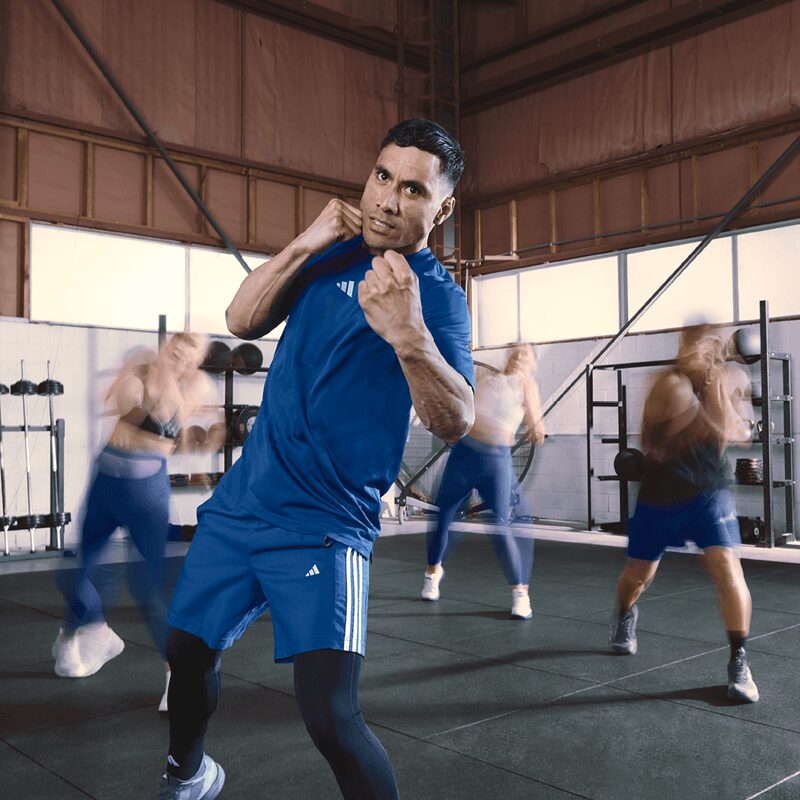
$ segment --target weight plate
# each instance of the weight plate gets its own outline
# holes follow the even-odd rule
[[[20,380],[10,386],[10,393],[17,396],[26,395],[33,395],[37,394],[37,385],[31,381],[27,380]]]

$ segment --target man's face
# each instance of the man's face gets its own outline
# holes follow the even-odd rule
[[[363,215],[363,236],[368,249],[375,254],[391,249],[405,255],[413,253],[425,247],[431,229],[448,217],[454,204],[449,184],[440,171],[440,161],[437,156],[414,147],[399,147],[393,143],[386,146],[379,155],[375,166],[365,186],[360,205]]]

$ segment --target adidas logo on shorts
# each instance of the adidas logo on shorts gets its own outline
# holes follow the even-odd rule
[[[306,572],[305,577],[309,577],[320,574],[320,570],[316,564],[314,564],[310,570]]]

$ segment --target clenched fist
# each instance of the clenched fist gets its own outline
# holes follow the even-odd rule
[[[372,261],[372,269],[366,272],[364,280],[358,284],[358,301],[365,314],[368,323],[375,332],[395,348],[419,335],[424,329],[418,279],[403,256],[392,250],[387,250],[382,257],[375,257]]]
[[[298,248],[309,255],[321,253],[337,242],[346,241],[362,233],[362,214],[361,210],[350,205],[340,199],[336,198],[330,200],[318,217],[295,241]]]

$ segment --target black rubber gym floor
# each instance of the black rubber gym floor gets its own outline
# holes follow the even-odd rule
[[[726,640],[710,584],[694,556],[668,553],[650,592],[640,605],[638,656],[618,657],[607,651],[607,624],[624,551],[614,548],[547,542],[537,543],[533,590],[534,620],[519,623],[509,620],[509,596],[485,536],[467,533],[450,561],[441,601],[431,604],[417,600],[424,559],[423,535],[390,536],[377,542],[372,570],[368,646],[362,693],[363,712],[391,754],[403,800],[476,800],[496,797],[611,800],[787,800],[800,797],[800,568],[793,564],[744,561],[754,604],[750,662],[763,699],[754,706],[735,705],[727,700],[725,686]],[[167,744],[167,721],[155,710],[162,687],[162,666],[129,595],[123,590],[108,622],[126,641],[126,651],[92,678],[64,680],[53,676],[50,647],[59,627],[60,599],[52,572],[0,576],[0,673],[2,680],[0,727],[0,796],[6,800],[154,800]],[[229,777],[222,797],[233,799],[332,800],[340,796],[329,769],[308,738],[293,701],[291,667],[273,665],[271,625],[263,618],[223,657],[223,696],[207,737],[207,750],[224,766]],[[125,569],[121,564],[103,567],[106,579]],[[176,574],[180,559],[170,559],[171,573]]]

